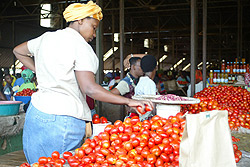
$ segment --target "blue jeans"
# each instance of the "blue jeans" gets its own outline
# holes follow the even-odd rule
[[[85,128],[86,126],[85,121],[72,117],[68,116],[47,114],[42,112],[37,109],[30,103],[29,107],[26,113],[25,122],[23,132],[23,150],[25,154],[27,160],[30,165],[38,161],[39,157],[43,156],[47,157],[51,157],[51,153],[54,151],[58,151],[60,154],[66,151],[73,150],[80,147],[82,143],[82,140],[85,134]]]

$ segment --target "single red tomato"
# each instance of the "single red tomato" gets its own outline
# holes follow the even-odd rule
[[[157,157],[160,156],[162,151],[161,152],[160,148],[156,145],[150,149],[151,154],[153,154],[157,156]]]
[[[144,148],[141,152],[141,154],[144,158],[148,158],[147,157],[150,153],[150,151],[148,150],[144,150]]]
[[[93,124],[97,124],[100,123],[100,118],[97,118],[93,119]]]
[[[164,164],[164,162],[161,158],[157,158],[155,165],[156,167],[159,166],[163,166]]]
[[[96,156],[96,163],[98,163],[102,164],[105,160],[104,156]]]
[[[52,152],[51,156],[53,160],[56,160],[60,158],[60,153],[57,151],[53,151],[55,152]]]
[[[169,154],[171,154],[174,150],[172,146],[169,145],[164,148],[164,153]]]
[[[108,164],[115,164],[117,159],[116,160],[116,156],[112,154],[110,154],[106,156],[106,161],[107,159]]]
[[[125,144],[123,146],[125,150],[129,151],[133,149],[133,146],[131,141],[127,141],[123,143]]]
[[[140,122],[139,116],[133,116],[130,121],[132,125],[134,125],[138,122]]]
[[[87,156],[84,156],[82,159],[82,161],[85,165],[90,164],[91,164],[92,160],[91,157]]]
[[[142,114],[146,113],[144,112],[146,111],[143,111],[141,106],[137,106],[137,111]]]
[[[151,111],[152,111],[152,108],[150,106],[146,105],[145,106],[145,110],[146,112]]]
[[[162,153],[160,156],[161,159],[165,162],[169,162],[170,160],[167,154],[166,153]]]
[[[106,156],[111,153],[110,152],[107,148],[101,148],[100,151],[104,156]]]
[[[85,156],[85,150],[89,148],[92,148],[90,147],[86,147],[85,149],[81,148],[77,148],[75,151],[75,155],[81,159],[82,158]]]
[[[84,150],[85,152],[85,154],[89,154],[93,152],[93,148],[92,147],[88,147]]]
[[[55,161],[54,166],[57,167],[63,167],[63,162],[66,163],[64,162],[66,161],[63,159],[61,160],[64,160],[64,161],[62,161],[60,160],[62,159],[58,159],[56,160]],[[39,165],[39,167],[40,167],[40,166]]]
[[[153,154],[149,154],[147,157],[147,162],[150,164],[154,164],[156,161],[157,160],[155,155]]]
[[[116,127],[123,125],[123,122],[121,120],[117,120],[114,122],[114,126],[118,126]]]
[[[99,118],[99,115],[98,114],[94,114],[93,117],[93,119],[98,118]]]
[[[104,128],[104,132],[110,133],[110,132],[114,125],[108,125]]]
[[[63,158],[67,160],[68,158],[69,157],[73,155],[71,152],[66,151],[66,152],[63,153]]]
[[[100,120],[101,123],[108,123],[108,121],[106,117],[101,117]]]
[[[38,160],[39,164],[46,164],[48,161],[47,157],[40,157]]]

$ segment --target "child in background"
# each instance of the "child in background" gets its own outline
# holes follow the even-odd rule
[[[6,74],[4,77],[4,79],[6,83],[6,85],[5,85],[3,90],[4,94],[9,102],[11,99],[12,94],[13,96],[13,92],[11,84],[13,80],[10,74]]]

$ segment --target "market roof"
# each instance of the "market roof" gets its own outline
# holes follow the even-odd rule
[[[187,65],[190,61],[190,27],[191,22],[190,9],[190,0],[124,0],[124,15],[125,46],[124,55],[132,53],[143,53],[147,52],[160,58],[164,55],[168,56],[163,62],[162,67],[169,68],[184,57],[185,59],[180,67]],[[250,12],[247,11],[250,5],[250,0],[207,0],[207,23],[208,27],[207,34],[207,58],[211,61],[215,61],[225,59],[232,62],[237,55],[247,58],[249,63],[250,31],[248,31],[250,24]],[[0,24],[12,23],[14,21],[16,25],[28,25],[35,28],[39,26],[42,4],[52,3],[52,9],[48,14],[44,14],[44,18],[52,18],[53,29],[61,28],[66,25],[62,17],[62,12],[69,3],[78,2],[86,2],[87,0],[70,1],[54,0],[1,0],[0,5]],[[100,0],[96,3],[104,4],[102,6],[104,18],[103,21],[103,49],[105,54],[112,46],[112,32],[119,33],[119,19],[120,1],[116,0]],[[198,14],[199,49],[197,62],[201,62],[202,48],[202,0],[197,0]],[[1,38],[7,31],[0,26],[0,47],[11,48],[26,37],[19,36],[13,37],[7,40],[15,40],[14,43],[10,41],[10,45],[6,46],[6,39]],[[113,44],[118,47],[117,51],[104,62],[104,69],[111,69],[115,60],[115,67],[119,67],[119,42]],[[143,46],[145,38],[149,39],[149,49]],[[164,51],[164,46],[167,46],[168,50]],[[9,31],[12,31],[12,26],[10,25]],[[21,31],[27,34],[30,32]],[[8,61],[13,61],[9,57]],[[7,67],[10,64],[6,62]],[[12,33],[8,32],[11,36]],[[2,50],[0,53],[3,54]]]

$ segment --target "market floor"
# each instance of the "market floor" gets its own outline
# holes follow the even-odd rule
[[[22,150],[13,152],[0,156],[0,167],[16,167],[21,165],[22,163],[27,162],[24,154]]]

